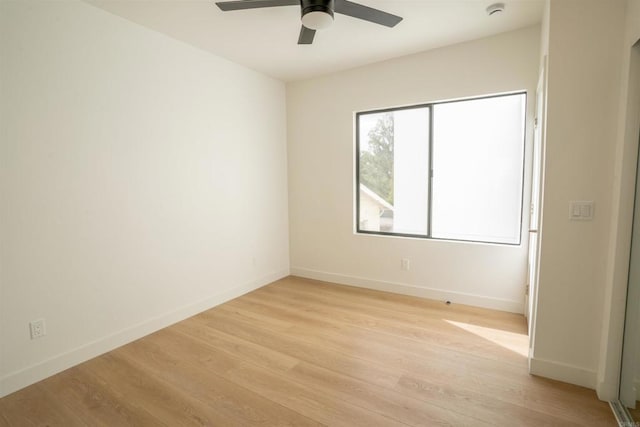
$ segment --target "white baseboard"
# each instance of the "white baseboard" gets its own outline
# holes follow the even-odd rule
[[[597,380],[596,388],[595,388],[598,398],[603,401],[607,402],[611,402],[617,400],[619,396],[618,389],[617,376],[616,378],[616,382],[614,382],[610,379],[607,381],[603,381]]]
[[[522,314],[524,311],[524,301],[515,301],[456,292],[438,289],[419,287],[413,285],[383,281],[312,270],[298,267],[291,267],[291,274],[295,276],[359,287],[437,300],[446,301],[451,301],[456,303]]]
[[[245,294],[289,275],[289,270],[282,270],[214,295],[197,302],[181,307],[175,310],[150,319],[53,357],[37,364],[9,374],[0,379],[0,398],[27,386],[126,344],[192,316]]]
[[[596,389],[597,376],[597,372],[579,367],[558,362],[535,358],[530,358],[529,373],[531,374],[544,377],[593,389]]]

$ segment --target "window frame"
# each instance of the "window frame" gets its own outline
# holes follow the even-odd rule
[[[355,234],[413,238],[427,240],[461,242],[512,246],[521,246],[522,242],[525,196],[526,145],[527,133],[527,105],[528,95],[526,89],[517,91],[463,98],[379,109],[355,112],[355,209]],[[524,121],[523,125],[521,166],[522,174],[521,178],[520,199],[519,230],[517,243],[497,242],[482,240],[476,240],[432,237],[432,209],[433,171],[433,131],[434,125],[433,121],[434,111],[433,107],[437,105],[496,98],[511,96],[524,95]],[[427,235],[395,232],[364,230],[360,229],[360,116],[365,115],[400,111],[419,108],[427,108],[429,112],[429,124],[428,141],[429,163]]]

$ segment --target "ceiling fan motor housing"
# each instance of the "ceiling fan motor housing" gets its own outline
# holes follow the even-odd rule
[[[301,0],[301,16],[303,17],[308,14],[314,12],[319,12],[324,13],[330,15],[332,19],[334,15],[334,0]]]

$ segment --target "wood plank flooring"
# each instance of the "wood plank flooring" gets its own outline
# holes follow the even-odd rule
[[[415,298],[289,277],[191,318],[0,399],[0,425],[5,426],[126,426],[191,425],[230,426],[421,426],[442,425],[465,426],[616,426],[615,420],[607,404],[598,400],[592,390],[527,375],[527,341],[525,319],[518,315]]]
[[[638,401],[636,401],[636,408],[634,409],[627,408],[634,421],[640,423],[640,402]]]

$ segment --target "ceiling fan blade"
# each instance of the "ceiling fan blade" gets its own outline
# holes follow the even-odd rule
[[[223,11],[229,11],[262,8],[285,6],[300,5],[299,0],[236,0],[232,1],[216,2],[216,5]]]
[[[312,44],[316,31],[317,30],[310,29],[302,25],[299,37],[298,44]]]
[[[399,23],[403,18],[383,11],[346,0],[335,0],[335,12],[368,21],[389,27],[393,27]]]

